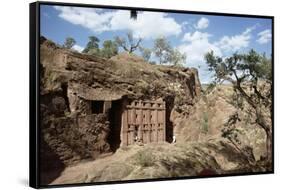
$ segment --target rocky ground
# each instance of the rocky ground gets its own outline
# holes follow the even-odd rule
[[[93,161],[88,161],[66,168],[57,179],[53,180],[52,184],[79,183],[141,179],[190,176],[201,176],[223,174],[230,174],[250,172],[260,172],[268,170],[261,160],[265,153],[265,135],[263,131],[256,126],[247,124],[244,117],[238,124],[240,144],[234,144],[226,138],[222,138],[222,131],[230,116],[236,113],[242,114],[229,103],[232,93],[232,88],[226,85],[218,87],[209,94],[201,98],[188,116],[178,113],[172,113],[171,118],[176,123],[175,130],[177,138],[177,142],[173,144],[169,143],[155,144],[143,145],[145,146],[134,145],[124,148],[120,148],[115,154]],[[208,116],[204,116],[206,112]]]

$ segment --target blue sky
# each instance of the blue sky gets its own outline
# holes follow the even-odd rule
[[[154,12],[139,12],[137,20],[130,19],[130,12],[125,10],[120,10],[73,7],[59,6],[41,5],[41,35],[59,44],[63,44],[66,37],[73,37],[77,42],[73,49],[80,51],[84,48],[88,41],[88,36],[94,35],[100,39],[100,47],[104,40],[112,39],[116,36],[125,36],[128,31],[132,32],[135,38],[142,38],[142,46],[149,48],[153,48],[153,40],[158,37],[165,36],[174,48],[187,55],[187,59],[184,65],[188,67],[194,67],[198,69],[201,82],[206,83],[210,82],[212,74],[207,71],[207,67],[204,61],[204,54],[212,49],[216,55],[224,57],[228,56],[235,52],[243,53],[253,49],[268,56],[272,55],[271,48],[272,44],[271,37],[271,20],[262,18],[228,17],[230,16],[215,16],[195,14],[168,13]]]

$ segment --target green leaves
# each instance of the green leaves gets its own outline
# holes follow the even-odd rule
[[[117,46],[116,42],[109,40],[107,40],[103,42],[103,49],[101,51],[101,56],[106,57],[104,58],[109,58],[118,54],[118,44]]]
[[[180,66],[186,62],[186,54],[182,54],[179,50],[175,49],[171,49],[167,57],[167,61],[172,64],[176,66]]]
[[[215,56],[213,52],[210,52],[205,55],[205,59],[208,66],[209,70],[214,72],[215,81],[227,81],[231,83],[235,92],[235,96],[233,96],[233,100],[237,108],[249,114],[255,113],[256,124],[264,130],[267,136],[266,140],[267,148],[267,158],[270,163],[272,155],[271,149],[272,145],[272,120],[271,116],[272,112],[272,66],[271,59],[264,56],[251,49],[248,53],[242,54],[236,53],[229,57],[224,59]],[[238,120],[238,113],[229,119],[222,131],[222,136],[228,139],[237,147],[237,143],[239,144],[238,134],[239,132],[237,128],[235,128],[235,124]],[[247,103],[247,107],[243,106]]]
[[[151,56],[152,52],[149,48],[139,47],[140,52],[142,57],[145,59],[143,60],[149,61],[149,60]]]
[[[99,52],[99,41],[100,41],[97,37],[93,36],[90,36],[89,38],[89,42],[87,44],[85,48],[82,52],[83,53],[92,54],[90,55],[98,54]]]
[[[141,38],[138,38],[135,42],[132,32],[128,32],[127,34],[127,38],[123,38],[118,36],[115,37],[115,42],[119,47],[123,48],[125,52],[131,53],[135,51],[139,47],[142,40]]]
[[[169,43],[165,37],[160,37],[155,39],[154,44],[153,51],[155,55],[159,58],[159,64],[167,63],[168,61],[168,54],[171,50],[172,48]]]
[[[67,49],[71,49],[76,43],[76,42],[73,38],[69,37],[68,36],[65,40],[65,43],[64,41],[63,47]]]
[[[99,48],[99,44],[100,40],[96,37],[95,36],[91,36],[89,37],[89,41],[87,44],[85,48],[82,52],[90,55],[96,55],[101,56],[107,58],[109,58],[113,56],[118,54],[118,47],[115,41],[109,40],[105,40],[103,43],[103,48],[101,49]]]
[[[154,44],[153,51],[157,58],[158,56],[159,60],[159,64],[168,63],[172,64],[173,65],[181,65],[185,63],[186,59],[186,54],[182,54],[178,49],[173,49],[168,40],[164,37],[160,37],[155,39]]]
[[[240,82],[260,79],[266,79],[271,80],[271,60],[259,54],[255,50],[251,50],[245,54],[241,54],[235,53],[231,56],[227,58],[223,59],[219,57],[214,55],[213,50],[205,55],[205,59],[208,66],[209,71],[214,71],[214,75],[217,80],[223,79],[224,80],[231,79],[234,75],[235,80]]]

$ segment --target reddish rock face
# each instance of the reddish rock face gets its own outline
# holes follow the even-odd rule
[[[214,170],[210,169],[204,169],[200,172],[199,172],[198,176],[207,176],[216,175],[216,172]]]

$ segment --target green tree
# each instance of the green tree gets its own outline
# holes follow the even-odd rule
[[[118,54],[118,46],[114,41],[110,40],[107,40],[103,42],[103,47],[101,51],[101,55],[104,57],[109,58],[113,56]]]
[[[185,63],[186,59],[186,54],[182,54],[178,49],[172,47],[169,42],[165,37],[160,37],[155,39],[154,44],[153,51],[157,58],[158,56],[159,60],[159,64],[168,63],[172,64],[173,65],[181,65]]]
[[[65,40],[65,43],[64,41],[63,47],[67,49],[71,49],[76,43],[76,42],[73,38],[69,37],[68,36]]]
[[[144,60],[149,61],[150,57],[151,57],[152,51],[148,48],[143,47],[139,47],[140,52],[142,57],[143,57]]]
[[[97,37],[93,36],[90,36],[89,38],[89,42],[87,44],[85,48],[82,52],[83,53],[92,54],[90,55],[98,54],[99,52],[99,41],[100,41]]]
[[[168,41],[165,37],[160,37],[155,39],[154,44],[153,51],[157,58],[158,56],[159,60],[159,64],[167,63],[169,60],[169,54],[172,50],[172,48]]]
[[[167,61],[172,64],[178,66],[183,65],[186,61],[186,54],[184,53],[182,54],[179,50],[175,49],[172,49],[167,55]]]
[[[210,71],[214,72],[215,82],[220,83],[227,81],[231,83],[236,94],[237,100],[241,101],[241,99],[245,101],[249,106],[248,114],[249,113],[254,115],[256,119],[255,123],[265,131],[266,135],[267,159],[270,162],[272,158],[272,94],[273,90],[272,81],[272,64],[271,59],[267,58],[263,55],[259,54],[253,50],[252,50],[245,54],[240,54],[236,53],[231,56],[227,58],[223,59],[221,57],[215,56],[213,52],[210,52],[205,55],[205,59],[207,63],[208,67]],[[246,109],[240,106],[239,109]]]
[[[129,53],[132,53],[139,47],[142,40],[143,39],[139,38],[135,41],[134,37],[133,36],[132,32],[128,32],[126,37],[128,38],[125,38],[117,36],[116,35],[115,40],[116,44],[120,47],[125,51]]]

